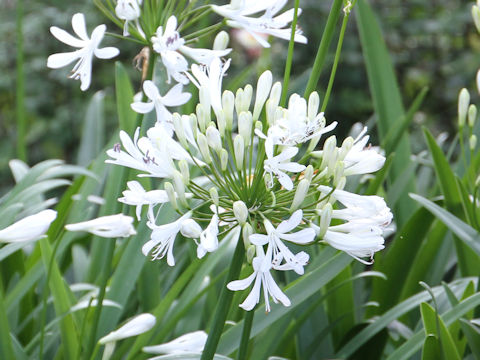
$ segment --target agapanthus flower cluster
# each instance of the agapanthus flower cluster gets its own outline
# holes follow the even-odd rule
[[[273,271],[293,271],[302,276],[310,258],[306,251],[297,251],[298,247],[321,241],[347,253],[365,263],[371,263],[375,252],[384,248],[383,230],[390,224],[392,216],[383,199],[377,196],[362,196],[344,191],[348,176],[375,172],[382,167],[385,159],[376,149],[367,146],[368,138],[363,131],[356,140],[348,136],[338,147],[336,136],[330,136],[324,142],[323,149],[313,151],[321,136],[334,129],[336,122],[328,125],[323,113],[318,112],[320,101],[318,94],[314,91],[307,100],[296,94],[291,96],[286,107],[280,105],[281,83],[273,83],[271,71],[266,71],[259,77],[256,90],[249,84],[236,92],[222,91],[222,80],[230,62],[214,58],[208,67],[192,66],[190,78],[199,88],[199,101],[195,113],[188,115],[173,114],[170,122],[158,122],[141,137],[138,128],[132,140],[124,131],[119,134],[122,142],[107,152],[110,158],[108,162],[139,170],[142,176],[163,179],[163,189],[147,191],[136,181],[130,182],[121,202],[137,206],[138,217],[144,204],[148,207],[148,225],[152,231],[150,240],[145,243],[142,250],[154,260],[166,257],[168,265],[175,266],[175,243],[180,235],[196,244],[198,258],[215,251],[226,234],[239,228],[237,241],[244,241],[247,261],[252,265],[252,274],[244,279],[230,282],[227,287],[232,290],[244,290],[253,283],[252,290],[241,305],[245,310],[252,310],[259,301],[262,288],[265,297],[266,309],[270,310],[268,297],[287,306],[291,303],[274,280]],[[179,213],[178,219],[170,223],[157,225],[156,207],[167,202]]]

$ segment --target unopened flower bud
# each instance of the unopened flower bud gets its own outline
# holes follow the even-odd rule
[[[198,123],[197,118],[195,114],[191,114],[189,117],[189,120],[191,125],[193,136],[196,138],[198,131]]]
[[[207,115],[206,123],[210,122],[211,105],[209,89],[204,86],[201,86],[199,90],[199,101],[202,105],[205,111],[206,117]]]
[[[346,138],[345,138],[339,151],[339,160],[343,161],[345,158],[345,157],[352,148],[354,144],[354,139],[350,136]]]
[[[205,163],[210,164],[212,161],[208,146],[208,143],[205,135],[199,132],[198,131],[197,137],[197,141],[200,152]]]
[[[211,199],[213,203],[217,208],[219,204],[219,196],[218,191],[216,187],[211,187],[209,191]]]
[[[180,114],[176,113],[172,114],[172,119],[176,135],[182,146],[187,149],[189,148],[188,143],[186,139],[184,130],[182,122],[182,118]],[[188,118],[188,116],[184,115],[185,116]]]
[[[245,248],[248,249],[248,248],[251,244],[250,239],[249,241],[250,234],[251,236],[254,232],[252,226],[251,227],[250,223],[245,223],[242,227],[242,236],[244,243]]]
[[[266,184],[267,189],[272,188],[274,183],[274,180],[271,174],[270,173],[266,173],[264,176],[265,186]]]
[[[99,339],[98,343],[102,345],[115,342],[126,338],[136,336],[146,332],[153,328],[156,322],[155,316],[145,313],[136,316],[130,320],[120,328],[116,330],[111,332],[105,336]]]
[[[235,94],[235,109],[238,117],[243,110],[242,111],[243,98],[243,94],[244,92],[242,88],[238,88]]]
[[[335,165],[333,173],[333,184],[336,185],[344,175],[344,168],[345,166],[343,161],[338,161]]]
[[[185,195],[185,188],[184,181],[181,174],[178,170],[174,170],[173,175],[174,186],[177,194],[178,198],[183,206],[187,207],[188,205]]]
[[[275,120],[275,115],[277,107],[277,104],[273,101],[270,99],[269,98],[266,102],[265,108],[266,110],[266,116],[267,122],[269,125],[273,125]]]
[[[263,132],[263,125],[261,121],[256,121],[255,124],[255,129],[261,131],[259,132]]]
[[[310,181],[304,178],[304,179],[300,180],[296,188],[295,194],[290,208],[290,212],[292,213],[299,208],[305,199],[306,195],[307,195],[310,185]]]
[[[346,182],[346,177],[344,176],[342,177],[338,180],[338,181],[336,185],[336,189],[339,190],[343,190],[345,188]]]
[[[327,138],[324,144],[322,156],[322,160],[320,168],[322,168],[326,167],[331,160],[332,156],[334,156],[334,153],[336,149],[336,137],[334,136],[329,136],[331,137]]]
[[[472,8],[472,16],[476,27],[478,32],[480,32],[480,10],[479,6],[475,5],[473,5]]]
[[[217,114],[216,116],[218,129],[221,137],[223,138],[225,136],[226,122],[225,115],[223,109],[220,109]]]
[[[250,112],[241,112],[238,121],[238,128],[239,134],[243,137],[244,141],[247,146],[250,144],[252,133],[252,129],[253,123],[252,116]]]
[[[173,185],[169,182],[165,182],[164,184],[164,188],[167,194],[169,201],[171,205],[174,210],[179,210],[178,204],[177,203],[175,191]]]
[[[220,157],[221,169],[222,171],[226,171],[228,164],[229,157],[228,152],[224,149],[223,148],[220,152]]]
[[[477,116],[477,107],[473,104],[472,103],[469,107],[468,112],[468,124],[470,128],[473,128],[475,124]]]
[[[477,142],[477,136],[474,134],[470,136],[469,142],[470,148],[472,151],[476,148]]]
[[[191,219],[187,219],[182,222],[180,230],[182,235],[186,237],[194,239],[199,238],[203,230],[200,226],[195,220]]]
[[[248,111],[250,107],[251,101],[253,94],[253,87],[249,84],[247,84],[244,89],[244,93],[243,94],[241,108],[242,106],[242,111]]]
[[[248,217],[248,209],[244,202],[242,201],[237,201],[233,203],[233,212],[236,219],[240,225],[246,224],[245,223]]]
[[[213,46],[213,50],[225,50],[228,46],[229,40],[229,36],[227,32],[225,31],[221,31],[216,35]]]
[[[206,136],[208,144],[208,145],[218,153],[219,153],[222,148],[222,143],[219,131],[213,126],[209,126],[206,131]]]
[[[330,225],[332,214],[333,209],[331,204],[327,203],[322,210],[320,220],[320,230],[318,234],[318,238],[323,238]]]
[[[319,106],[320,102],[320,98],[317,92],[315,91],[310,94],[308,101],[308,104],[307,117],[311,120],[315,118],[318,113]]]
[[[467,89],[463,88],[460,92],[459,94],[458,105],[458,119],[459,127],[461,128],[464,126],[468,110],[470,99],[470,95]]]
[[[311,139],[307,148],[306,153],[308,154],[312,153],[314,149],[315,149],[318,144],[319,141],[321,137],[321,135],[316,135],[318,136],[315,136]]]
[[[204,133],[206,129],[207,123],[210,122],[210,118],[207,114],[207,110],[203,104],[199,103],[196,107],[196,114],[199,127],[201,132]]]
[[[222,97],[222,107],[224,112],[226,124],[226,128],[229,132],[230,131],[232,130],[233,122],[233,114],[235,102],[235,98],[234,94],[230,91],[224,91]]]
[[[247,248],[247,252],[246,256],[247,258],[247,262],[251,264],[256,254],[256,246],[252,244],[250,244]]]
[[[190,181],[189,166],[186,160],[182,159],[184,160],[180,160],[178,164],[179,164],[180,171],[185,185],[188,185]]]
[[[304,178],[311,182],[314,173],[314,169],[312,165],[308,165],[304,172]]]
[[[276,82],[272,87],[269,100],[270,98],[272,105],[276,108],[279,104],[280,100],[282,91],[282,85],[280,82]]]
[[[243,167],[244,156],[245,146],[243,137],[241,135],[237,135],[234,139],[234,152],[236,163],[237,170],[238,169],[242,169]]]
[[[272,74],[268,69],[260,76],[257,83],[255,103],[254,107],[253,116],[253,120],[258,120],[262,109],[269,94],[272,86]]]

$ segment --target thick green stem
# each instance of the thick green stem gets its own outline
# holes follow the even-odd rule
[[[307,98],[315,89],[319,80],[320,76],[330,44],[332,40],[334,34],[335,26],[340,16],[343,2],[343,0],[335,0],[330,11],[325,29],[323,33],[314,63],[310,77],[305,90],[304,97]]]
[[[16,62],[16,112],[17,134],[17,157],[25,162],[27,159],[26,143],[25,139],[26,131],[25,100],[25,85],[23,39],[23,16],[24,12],[23,7],[23,0],[17,0],[16,15],[16,36],[17,40],[16,55],[17,55]]]
[[[322,104],[321,111],[325,111],[330,96],[334,81],[338,65],[340,58],[343,42],[344,37],[350,13],[348,11],[345,15],[343,20],[336,51],[335,57],[330,76],[329,81],[325,95]]]
[[[282,93],[280,104],[281,106],[285,105],[288,89],[289,80],[290,76],[293,58],[294,42],[296,30],[297,20],[298,16],[299,0],[295,0],[294,17],[292,23],[292,28],[291,35],[289,43],[287,58],[285,68],[283,84]]]
[[[230,291],[226,286],[230,281],[235,280],[239,276],[244,256],[244,245],[240,234],[238,238],[236,247],[227,277],[221,293],[216,311],[214,317],[212,326],[210,329],[208,338],[202,355],[201,360],[212,360],[219,342],[233,297],[233,291]]]
[[[248,349],[248,344],[250,336],[255,311],[254,312],[254,309],[251,310],[246,312],[242,334],[237,360],[243,360],[247,359]]]

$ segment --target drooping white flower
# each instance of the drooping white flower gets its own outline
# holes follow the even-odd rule
[[[197,249],[197,254],[198,258],[203,258],[207,252],[214,252],[218,247],[218,238],[219,228],[218,230],[219,220],[218,215],[215,213],[212,217],[210,222],[206,229],[201,233],[200,238]]]
[[[267,254],[264,253],[263,247],[257,245],[257,256],[253,259],[252,264],[254,271],[251,275],[244,279],[233,281],[227,284],[227,288],[233,291],[245,290],[255,280],[254,284],[251,291],[240,307],[248,311],[252,310],[260,300],[260,296],[261,288],[263,288],[264,300],[265,300],[266,312],[270,311],[269,295],[270,295],[275,303],[281,302],[285,306],[290,306],[290,301],[277,285],[270,272],[272,268],[271,258],[272,256],[270,247],[267,250]]]
[[[272,176],[273,173],[278,179],[281,185],[287,190],[293,190],[293,182],[291,178],[285,173],[285,171],[297,173],[305,170],[306,166],[293,162],[286,162],[297,154],[299,149],[295,147],[289,147],[284,149],[279,155],[273,156],[273,146],[266,141],[265,146],[267,158],[264,162],[264,170]],[[273,185],[273,181],[270,185],[271,188]]]
[[[344,173],[346,176],[360,174],[367,174],[375,172],[382,168],[385,162],[385,157],[379,153],[378,148],[368,147],[367,146],[369,135],[364,136],[367,130],[366,126],[355,140],[354,145],[346,155],[344,159],[345,168]]]
[[[157,204],[169,202],[168,196],[165,190],[158,190],[146,191],[139,182],[135,181],[127,181],[128,190],[123,191],[123,197],[117,200],[121,202],[129,205],[136,206],[136,215],[138,220],[140,220],[142,207],[144,205],[149,205],[149,212],[153,211],[152,210],[152,206]]]
[[[201,353],[203,350],[208,337],[207,333],[203,331],[195,331],[181,336],[165,344],[143,347],[142,351],[147,353],[154,354],[174,354],[197,353]]]
[[[39,240],[38,239],[44,237],[51,223],[57,218],[57,212],[51,209],[47,209],[33,215],[28,216],[1,230],[0,231],[0,242],[8,243]]]
[[[331,226],[326,232],[323,240],[333,247],[337,249],[345,252],[359,261],[365,264],[369,265],[373,263],[373,257],[375,252],[384,249],[384,238],[382,237],[383,231],[377,226],[363,226],[360,224],[346,223],[341,225]],[[370,258],[369,262],[361,258]]]
[[[118,18],[125,21],[123,31],[124,37],[129,35],[128,27],[130,21],[135,21],[138,30],[143,37],[145,36],[138,23],[138,19],[141,15],[141,11],[140,7],[142,3],[142,0],[117,0],[117,4],[115,8],[115,12]]]
[[[173,130],[172,115],[166,107],[173,107],[182,105],[188,102],[191,97],[191,93],[182,93],[183,85],[181,84],[177,84],[170,89],[164,96],[160,95],[159,91],[153,81],[147,80],[143,83],[144,94],[151,100],[145,103],[140,101],[135,102],[131,104],[131,108],[135,111],[142,114],[149,113],[155,108],[157,123],[162,123],[169,132],[171,137]]]
[[[99,344],[105,344],[118,341],[126,338],[136,336],[146,332],[152,329],[156,322],[156,317],[148,313],[144,313],[137,316],[130,320],[118,329],[111,332],[99,340]]]
[[[217,57],[212,60],[208,66],[200,66],[193,63],[191,68],[193,76],[189,76],[190,80],[194,83],[199,90],[203,89],[204,93],[208,96],[208,100],[214,111],[217,116],[222,108],[222,84],[223,78],[230,65],[230,59],[229,59],[223,63],[220,58]]]
[[[131,216],[127,216],[121,213],[119,214],[104,216],[87,221],[66,225],[65,229],[69,231],[86,231],[98,236],[107,238],[128,237],[137,234],[132,224],[134,220]]]
[[[166,68],[169,83],[172,77],[178,82],[184,84],[188,84],[188,77],[185,75],[188,69],[188,63],[183,55],[190,57],[199,63],[209,65],[214,58],[226,56],[232,49],[219,50],[199,49],[194,49],[184,45],[185,41],[180,35],[177,30],[177,21],[176,17],[172,15],[167,21],[164,29],[161,25],[157,30],[155,35],[151,40],[155,51],[161,55],[162,62]]]
[[[334,209],[332,212],[332,218],[353,222],[378,226],[385,228],[391,223],[393,216],[385,201],[382,197],[371,195],[373,196],[360,195],[337,189],[334,190],[330,187],[321,185],[317,188],[325,195],[330,194],[330,197],[340,202],[345,208],[343,209]]]
[[[187,213],[174,222],[158,226],[155,223],[152,217],[147,224],[152,230],[151,239],[143,245],[142,250],[143,253],[146,257],[153,249],[152,256],[152,260],[160,258],[160,259],[167,255],[167,264],[174,267],[175,263],[173,252],[173,245],[178,232],[182,232],[182,235],[188,237],[191,233],[190,229],[192,225],[190,221],[186,221],[191,219],[191,212],[187,212]]]
[[[275,229],[269,220],[264,219],[264,224],[268,235],[260,234],[252,234],[249,238],[252,244],[259,246],[268,245],[267,255],[271,250],[272,258],[272,267],[276,269],[281,266],[283,261],[292,269],[301,276],[304,272],[304,267],[308,261],[308,257],[305,253],[298,257],[292,253],[290,249],[284,244],[282,240],[289,241],[298,244],[307,244],[312,242],[315,237],[315,231],[311,228],[306,228],[294,233],[289,233],[302,223],[303,210],[296,210],[289,219],[281,222]],[[305,260],[305,254],[307,257]]]
[[[119,55],[119,49],[112,47],[99,48],[107,27],[103,24],[98,26],[94,29],[90,39],[88,36],[85,23],[85,16],[81,13],[77,13],[72,18],[72,26],[74,33],[79,37],[76,38],[60,28],[53,26],[49,29],[52,35],[65,44],[80,49],[72,52],[54,54],[49,56],[47,62],[47,67],[55,69],[63,67],[74,61],[78,60],[73,69],[70,78],[81,81],[81,91],[87,90],[91,82],[91,71],[93,56],[103,59],[109,59]]]
[[[270,44],[261,36],[265,34],[288,40],[289,40],[291,35],[291,29],[288,25],[293,21],[294,13],[294,9],[291,9],[277,16],[276,15],[285,5],[288,0],[267,0],[263,1],[249,0],[232,0],[231,3],[223,6],[211,5],[214,11],[228,19],[227,24],[233,27],[245,29],[249,33],[264,47],[270,47]],[[307,43],[307,39],[302,34],[301,30],[297,28],[294,39],[296,42]],[[247,16],[260,12],[265,10],[265,13],[257,18]],[[302,9],[298,8],[298,15],[301,15]]]

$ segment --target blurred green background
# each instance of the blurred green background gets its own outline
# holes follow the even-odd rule
[[[474,79],[479,60],[480,40],[472,22],[470,14],[471,1],[438,0],[434,1],[410,0],[370,0],[379,19],[394,63],[404,102],[407,107],[423,87],[428,86],[430,90],[414,121],[411,131],[413,139],[421,137],[418,125],[425,124],[436,134],[445,131],[453,134],[456,124],[456,104],[459,88],[475,89]],[[76,12],[85,12],[89,33],[96,24],[106,23],[109,30],[120,32],[89,2],[42,1],[32,0],[25,5],[24,26],[25,79],[28,159],[30,166],[46,158],[59,158],[75,164],[82,125],[88,104],[95,92],[101,90],[105,98],[106,137],[115,130],[117,121],[114,109],[113,86],[113,61],[94,61],[92,85],[88,91],[81,92],[77,83],[67,78],[69,69],[51,70],[46,68],[46,60],[49,54],[70,50],[51,36],[49,29],[52,24],[70,31],[71,16]],[[340,64],[327,112],[327,121],[339,121],[339,133],[347,133],[354,122],[367,122],[373,112],[354,15],[348,27]],[[8,168],[8,160],[17,157],[15,146],[16,132],[15,100],[16,72],[16,0],[2,0],[0,4],[0,110],[0,192],[13,181]],[[302,0],[300,4],[304,11],[300,18],[300,25],[309,40],[310,46],[296,45],[291,91],[303,91],[332,1]],[[231,72],[238,73],[247,63],[262,68],[262,62],[271,62],[275,78],[281,80],[288,42],[276,40],[270,50],[257,59],[243,51],[235,52]],[[120,60],[128,67],[140,49],[134,43],[122,42]],[[328,81],[329,71],[324,71],[320,80],[318,90],[322,93]],[[140,87],[140,74],[131,65],[134,85]],[[412,141],[414,154],[424,147],[424,141]],[[333,46],[327,59],[327,70],[333,61]],[[109,36],[103,43],[113,45],[119,41]],[[240,46],[233,40],[233,47]]]

